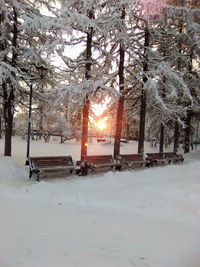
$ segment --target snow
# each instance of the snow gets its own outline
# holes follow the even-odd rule
[[[13,142],[13,158],[0,156],[0,210],[1,214],[0,227],[0,267],[14,267],[18,266],[31,267],[55,267],[59,266],[94,267],[120,267],[124,266],[149,267],[200,267],[200,262],[200,150],[196,150],[185,156],[184,163],[134,171],[110,172],[92,175],[86,177],[70,176],[57,179],[45,179],[40,182],[28,179],[27,167],[24,166],[26,150],[26,144],[24,140],[14,137]],[[31,155],[62,155],[71,154],[74,158],[79,159],[80,153],[80,144],[72,141],[61,145],[55,140],[50,143],[31,141]],[[112,153],[113,146],[100,144],[93,141],[88,147],[90,155],[97,151],[107,154]],[[136,141],[123,145],[122,150],[128,153],[137,151]],[[3,140],[0,139],[0,151],[3,151]],[[149,153],[153,149],[146,144],[145,148]]]

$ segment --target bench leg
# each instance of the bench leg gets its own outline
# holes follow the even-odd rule
[[[40,172],[37,168],[37,170],[35,170],[36,178],[35,177],[36,181],[40,182],[38,181],[40,181],[39,176],[40,176]]]
[[[150,168],[151,167],[151,163],[150,162],[146,162],[145,164],[145,168],[146,167]]]
[[[75,172],[76,175],[79,175],[81,171],[80,169],[76,169]]]
[[[40,182],[38,181],[40,181],[39,178],[39,173],[37,173],[36,176],[36,181]]]
[[[122,165],[121,164],[117,164],[116,166],[115,164],[115,169],[116,171],[120,171],[122,167]]]
[[[80,176],[84,176],[88,174],[88,168],[85,166],[81,166],[80,170],[78,175]]]
[[[37,183],[38,182],[40,181],[40,177],[39,173],[38,173],[35,179],[36,179]]]
[[[95,174],[95,166],[92,166],[91,169],[91,174]]]

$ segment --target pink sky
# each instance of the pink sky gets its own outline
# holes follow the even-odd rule
[[[144,10],[144,14],[145,18],[147,18],[154,17],[154,16],[159,14],[162,13],[163,9],[167,4],[168,1],[166,0],[140,0],[140,2]]]

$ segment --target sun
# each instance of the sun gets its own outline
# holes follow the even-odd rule
[[[106,122],[103,120],[101,120],[97,122],[97,128],[102,131],[106,128]]]

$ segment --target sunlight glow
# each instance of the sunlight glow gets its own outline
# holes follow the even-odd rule
[[[93,106],[93,110],[96,116],[100,116],[104,111],[106,108],[106,104],[93,104],[92,108]]]
[[[101,120],[97,122],[97,128],[102,131],[106,128],[106,122],[103,120]]]

